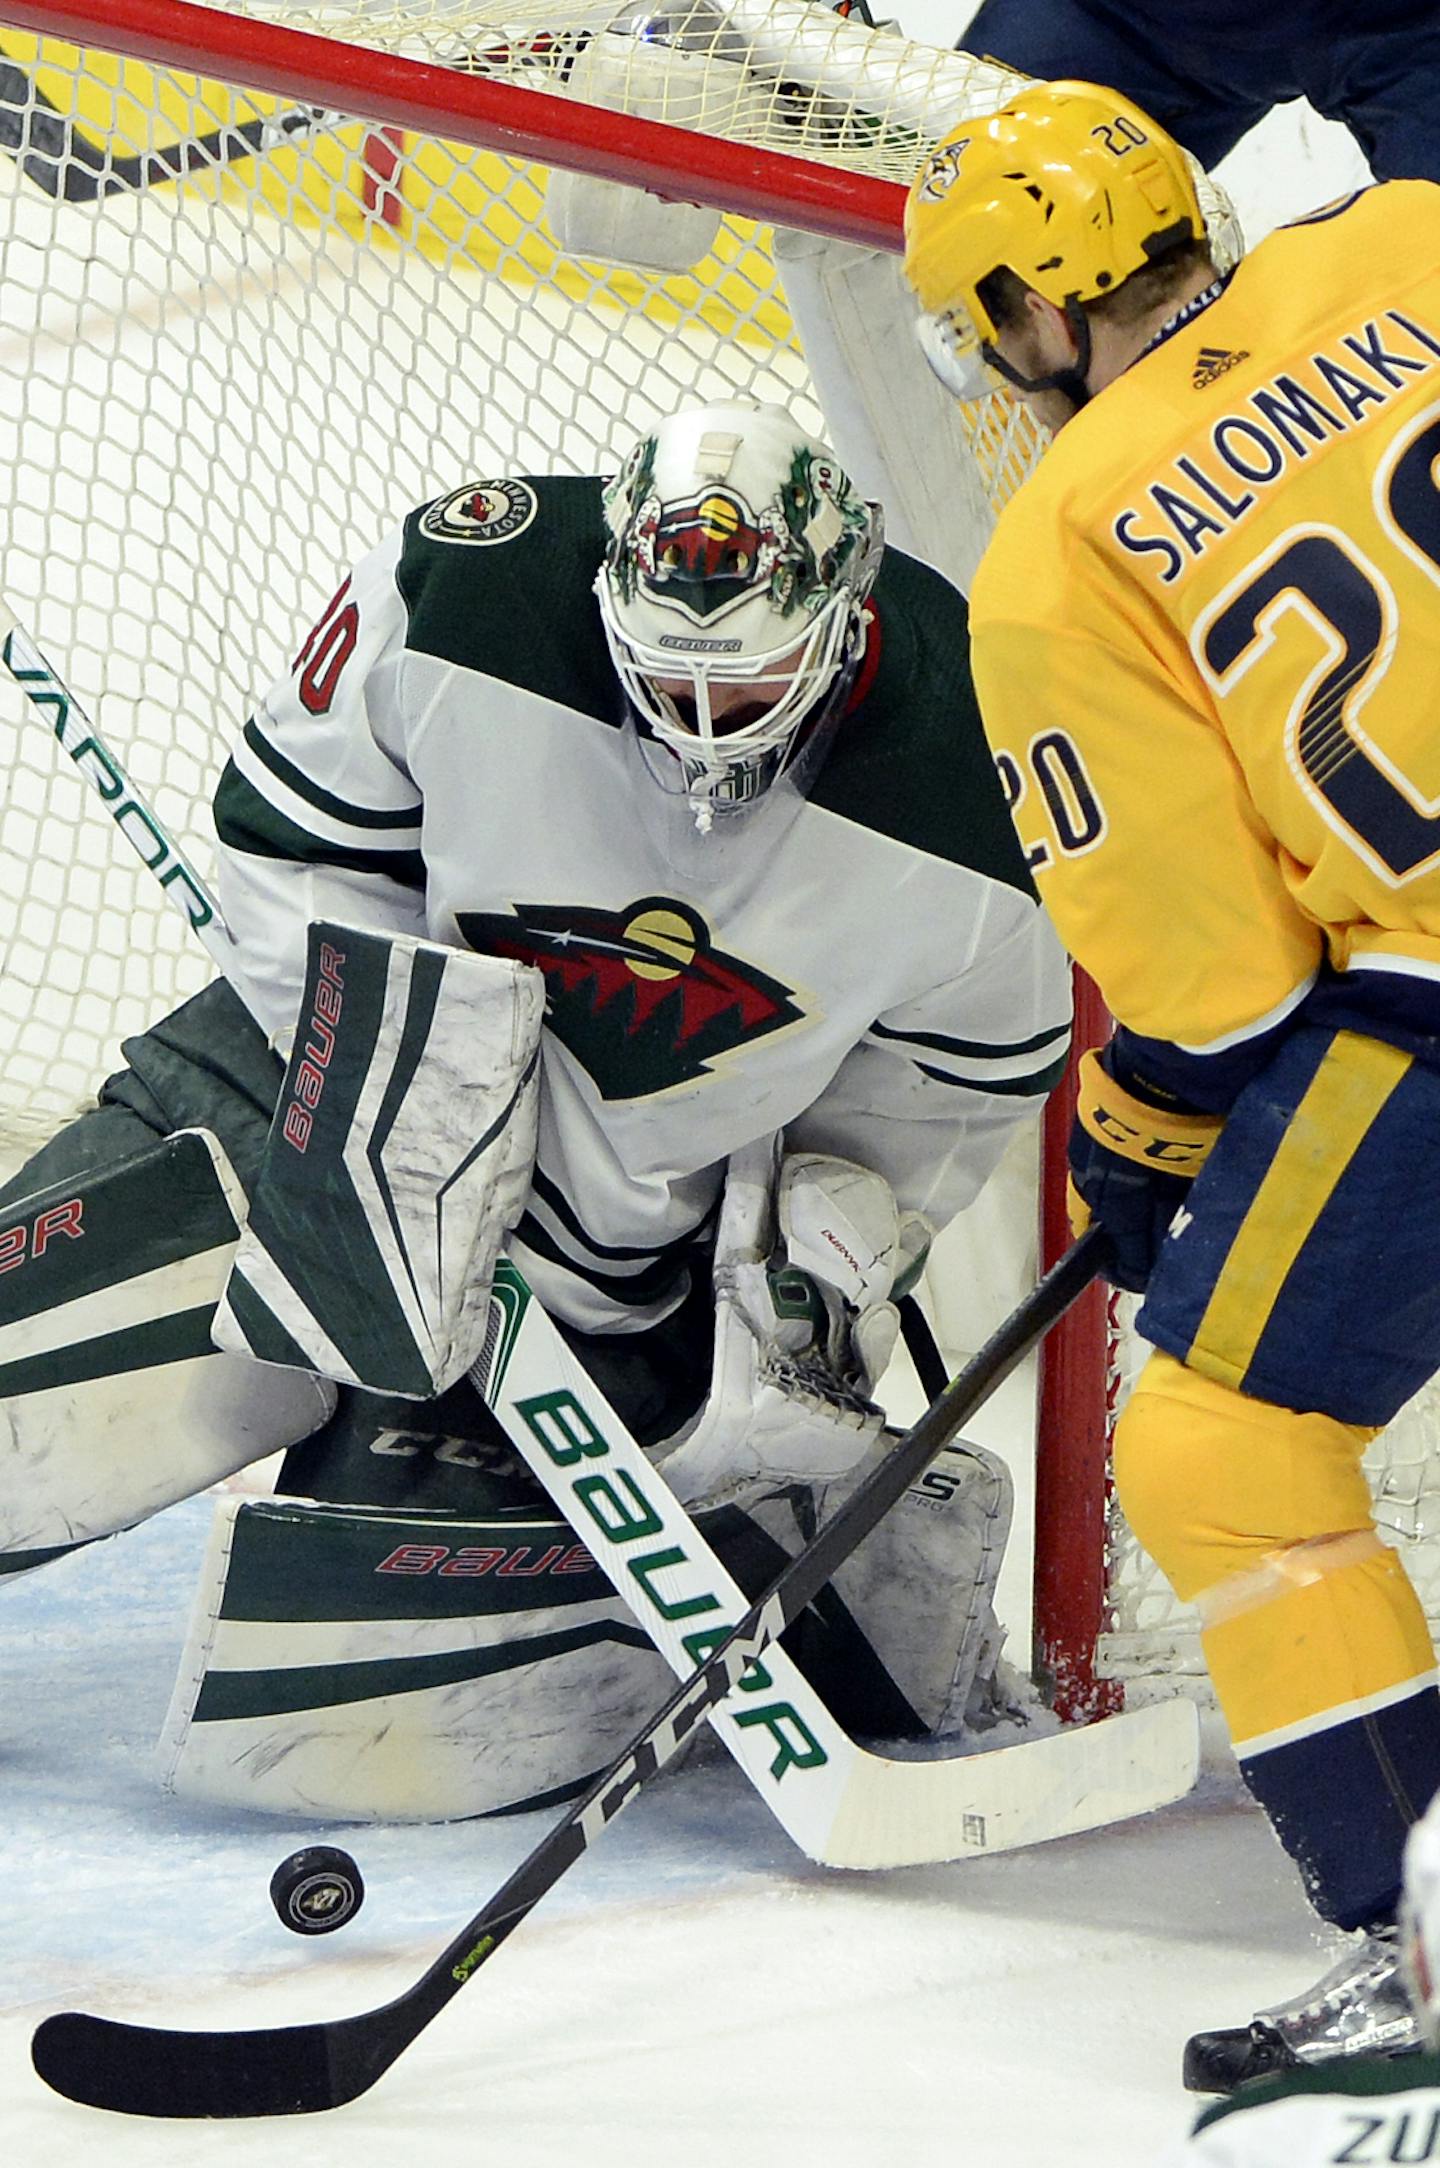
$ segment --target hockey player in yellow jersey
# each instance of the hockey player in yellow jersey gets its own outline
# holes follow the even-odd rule
[[[1187,2048],[1186,2083],[1218,2092],[1259,2071],[1415,2043],[1392,1944],[1404,1835],[1440,1785],[1440,1724],[1430,1632],[1398,1556],[1377,1537],[1361,1463],[1366,1444],[1440,1361],[1440,186],[1399,181],[1356,194],[1274,234],[1228,275],[1215,270],[1185,155],[1136,108],[1092,84],[1038,86],[938,145],[909,195],[906,266],[936,373],[964,398],[1010,383],[1056,438],[1001,518],[971,595],[975,671],[987,729],[1043,899],[1118,1020],[1112,1042],[1085,1062],[1071,1156],[1079,1226],[1092,1216],[1109,1232],[1117,1281],[1145,1293],[1139,1328],[1156,1346],[1118,1428],[1116,1488],[1136,1531],[1201,1620],[1208,1663],[1243,1772],[1328,1922],[1364,1934],[1317,1990],[1243,2028],[1197,2036]]]

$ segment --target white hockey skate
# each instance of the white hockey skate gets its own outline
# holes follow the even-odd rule
[[[1245,2080],[1359,2054],[1392,2056],[1419,2050],[1421,2040],[1402,1970],[1398,1933],[1392,1926],[1363,1935],[1315,1986],[1290,2002],[1258,2013],[1247,2027],[1197,2033],[1185,2045],[1183,2085],[1193,2092],[1228,2094]]]

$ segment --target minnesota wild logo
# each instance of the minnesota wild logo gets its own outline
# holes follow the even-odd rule
[[[766,578],[782,543],[771,523],[757,524],[742,500],[731,491],[714,486],[662,506],[652,498],[643,506],[634,529],[636,558],[656,599],[674,601],[701,621],[747,599]]]
[[[716,949],[702,915],[672,898],[651,896],[615,912],[592,906],[516,905],[511,913],[457,913],[465,942],[480,952],[534,965],[547,979],[547,1028],[563,1043],[608,1101],[652,1096],[690,1082],[748,1044],[803,1020],[805,1012],[790,989],[743,960]]]
[[[761,594],[783,615],[795,610],[811,616],[824,607],[841,577],[863,575],[863,552],[881,547],[877,522],[837,461],[807,443],[797,441],[767,503],[752,502],[731,483],[708,483],[685,494],[662,498],[655,484],[656,438],[643,439],[602,493],[609,538],[605,561],[621,596],[628,604],[640,592],[682,610],[699,623],[718,616]]]

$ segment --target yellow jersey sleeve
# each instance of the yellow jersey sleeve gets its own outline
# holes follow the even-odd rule
[[[1361,192],[1274,234],[1072,419],[1002,515],[970,597],[974,671],[985,724],[1039,888],[1063,938],[1131,1032],[1202,1054],[1238,1049],[1282,1020],[1323,968],[1326,993],[1381,1033],[1440,1035],[1440,186],[1400,181]]]
[[[1293,904],[1275,845],[1255,810],[1234,754],[1212,715],[1199,711],[1156,640],[1140,637],[1117,603],[1074,579],[1038,585],[1024,530],[1011,530],[1015,546],[986,559],[972,603],[973,664],[982,711],[1033,875],[1064,943],[1096,979],[1112,1014],[1134,1032],[1202,1051],[1266,1027],[1313,979],[1324,948],[1320,930]],[[1048,586],[1056,606],[1043,607]]]

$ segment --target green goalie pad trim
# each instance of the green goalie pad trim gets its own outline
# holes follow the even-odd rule
[[[236,1272],[226,1284],[226,1300],[257,1356],[267,1362],[298,1368],[310,1368],[310,1359],[272,1311]]]
[[[11,1396],[55,1388],[213,1355],[212,1329],[214,1302],[196,1308],[92,1337],[72,1346],[55,1349],[0,1365],[0,1395]]]
[[[33,1570],[86,1546],[89,1541],[102,1539],[87,1538],[79,1542],[0,1554],[0,1579]]]
[[[235,1241],[240,1231],[204,1137],[196,1130],[175,1133],[111,1167],[85,1172],[7,1204],[0,1212],[0,1271],[4,1284],[0,1361],[4,1360],[7,1333],[21,1321],[107,1291],[140,1273],[151,1273]]]
[[[194,1709],[194,1723],[267,1717],[427,1691],[483,1679],[606,1643],[649,1651],[652,1645],[644,1630],[617,1620],[518,1639],[505,1647],[320,1665],[229,1672],[207,1676]]]
[[[83,1170],[0,1209],[0,1394],[13,1397],[193,1360],[213,1354],[211,1330],[217,1296],[240,1231],[238,1188],[233,1206],[214,1155],[220,1148],[201,1130],[179,1131],[113,1166]]]
[[[289,1622],[300,1618],[351,1621],[459,1618],[534,1611],[543,1597],[545,1607],[580,1605],[610,1598],[610,1583],[566,1524],[524,1508],[494,1509],[481,1520],[394,1507],[380,1510],[277,1499],[247,1501],[237,1523],[220,1618],[251,1623]]]
[[[604,1767],[664,1694],[667,1668],[570,1529],[527,1508],[493,1510],[482,1517],[228,1497],[220,1501],[161,1751],[162,1782],[178,1796],[304,1818],[414,1821],[530,1811],[570,1798]]]
[[[217,1499],[215,1521],[160,1751],[162,1784],[177,1797],[306,1820],[423,1821],[536,1810],[575,1795],[607,1766],[666,1695],[670,1669],[569,1527],[530,1504],[466,1515],[230,1497]],[[787,1634],[785,1643],[846,1730],[868,1736],[917,1735],[916,1719],[839,1595],[830,1588]],[[742,1586],[757,1589],[809,1531],[808,1492],[784,1488],[741,1509],[731,1504],[700,1514],[701,1527]]]
[[[473,1651],[208,1675],[194,1711],[195,1722],[428,1689],[605,1640],[641,1649],[651,1648],[592,1556],[562,1519],[541,1517],[528,1507],[492,1509],[483,1520],[394,1508],[374,1509],[277,1499],[246,1501],[236,1519],[219,1618],[223,1624],[377,1626],[425,1621],[521,1620],[537,1613],[599,1605],[609,1617],[571,1637],[565,1628],[507,1644],[510,1654]],[[848,1727],[888,1738],[923,1738],[926,1729],[830,1586],[785,1636],[785,1645]],[[785,1493],[779,1493],[764,1510],[771,1526],[730,1505],[700,1511],[699,1525],[747,1593],[759,1593],[808,1533],[808,1516],[796,1517]]]

